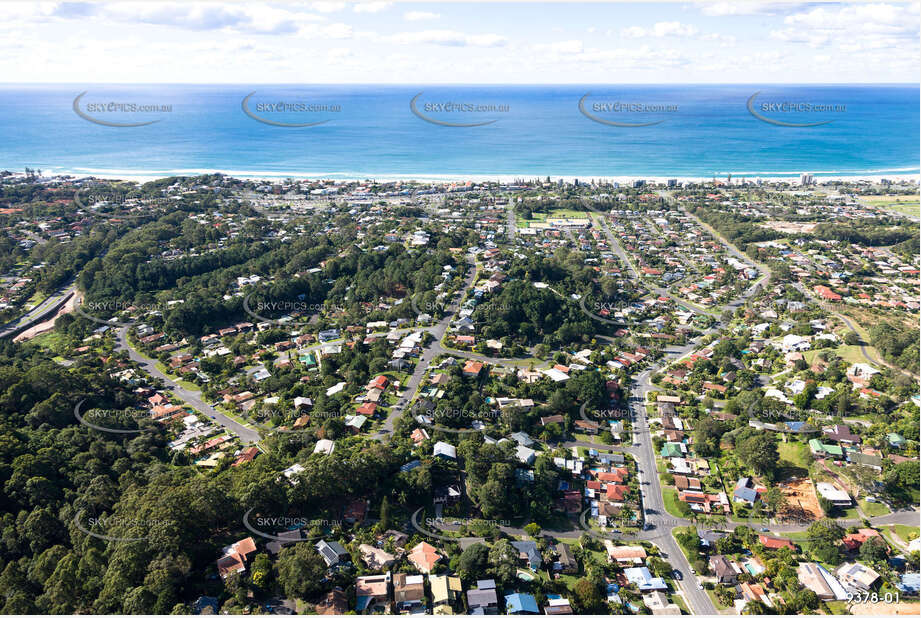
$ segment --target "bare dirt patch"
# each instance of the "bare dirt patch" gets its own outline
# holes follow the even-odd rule
[[[825,516],[819,504],[814,485],[810,479],[797,479],[778,484],[788,503],[779,514],[778,521],[795,521],[799,522],[810,521],[816,521]]]
[[[22,332],[14,338],[14,342],[26,341],[35,337],[54,328],[55,320],[62,315],[73,312],[78,298],[78,294],[74,294],[51,318],[37,324]]]

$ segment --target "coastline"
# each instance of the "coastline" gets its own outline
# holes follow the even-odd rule
[[[192,169],[152,171],[139,173],[126,170],[80,170],[43,170],[47,176],[72,176],[77,179],[93,177],[106,180],[118,180],[142,183],[174,176],[195,176],[220,174],[241,180],[258,181],[282,181],[286,180],[347,182],[368,181],[384,183],[399,182],[442,183],[475,182],[493,182],[508,183],[523,180],[547,178],[548,174],[537,173],[505,174],[364,174],[357,172],[330,173],[318,172],[289,173],[285,172],[262,172],[247,170]],[[869,173],[816,172],[807,170],[795,172],[720,172],[706,176],[666,176],[658,174],[646,175],[559,175],[549,174],[550,181],[579,182],[626,183],[641,180],[653,183],[664,183],[670,180],[693,183],[710,182],[714,180],[725,182],[730,174],[733,182],[758,181],[768,183],[799,182],[800,174],[811,174],[817,183],[826,182],[879,182],[884,179],[894,182],[912,182],[921,183],[921,171],[903,168],[889,172],[873,170]]]

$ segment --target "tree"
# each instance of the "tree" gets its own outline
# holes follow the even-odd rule
[[[466,548],[461,554],[458,563],[457,572],[465,582],[471,582],[477,579],[481,574],[486,572],[490,562],[489,549],[486,545],[479,543],[474,543]]]
[[[596,613],[601,613],[599,610],[603,601],[599,587],[596,582],[586,576],[576,581],[573,587],[574,600],[581,613],[591,614]]]
[[[282,549],[277,563],[278,579],[287,597],[303,599],[310,597],[321,590],[321,583],[326,573],[326,566],[316,549],[309,543],[304,542]]]
[[[771,487],[766,491],[762,497],[762,499],[765,504],[770,510],[775,515],[784,509],[787,505],[788,501],[784,493],[777,487]]]
[[[382,531],[385,531],[389,529],[391,524],[390,517],[390,510],[388,497],[384,496],[381,503],[380,510],[380,526]]]
[[[536,538],[540,535],[541,529],[540,525],[534,522],[530,522],[524,527],[524,531],[533,538]]]
[[[777,467],[779,458],[776,440],[772,434],[767,432],[751,433],[746,437],[736,442],[736,453],[743,463],[757,473],[762,474],[773,480]]]
[[[887,559],[888,553],[888,549],[886,544],[881,537],[871,537],[862,544],[859,550],[859,555],[862,560],[869,562],[881,562]]]
[[[653,556],[647,559],[647,566],[653,574],[659,577],[664,577],[668,576],[672,573],[673,569],[672,565],[665,560],[656,556]]]
[[[811,524],[807,530],[807,535],[810,540],[808,546],[813,557],[820,561],[835,565],[841,562],[841,551],[838,544],[847,532],[833,520],[824,519]]]

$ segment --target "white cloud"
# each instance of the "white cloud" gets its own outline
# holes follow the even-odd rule
[[[715,41],[719,43],[721,47],[729,47],[735,45],[737,41],[737,37],[733,35],[727,35],[716,33],[708,33],[700,37],[701,40],[708,41]]]
[[[696,35],[699,31],[695,26],[687,24],[683,24],[677,21],[670,21],[668,22],[659,22],[650,28],[645,28],[638,26],[634,26],[626,28],[621,31],[622,36],[629,38],[640,38],[653,37],[660,38],[668,36],[687,37]]]
[[[317,2],[312,2],[310,6],[315,10],[321,13],[330,13],[342,11],[346,6],[346,2],[319,1]]]
[[[772,14],[779,10],[798,6],[799,3],[786,5],[776,2],[760,2],[756,0],[747,0],[743,1],[704,2],[697,4],[704,15],[717,17],[730,16],[764,14]]]
[[[539,44],[534,46],[535,51],[542,52],[548,52],[554,54],[568,55],[573,54],[581,54],[584,50],[583,44],[581,40],[570,40],[568,41],[563,41],[547,44]]]
[[[315,14],[294,11],[262,4],[247,5],[196,3],[183,4],[177,3],[147,3],[126,2],[98,5],[97,16],[102,19],[128,24],[140,23],[195,31],[230,30],[248,34],[295,34],[306,24],[326,19]]]
[[[404,13],[404,19],[408,21],[421,21],[438,19],[440,16],[440,14],[431,12],[423,11],[411,11]]]
[[[494,34],[471,35],[451,30],[426,30],[415,32],[404,32],[384,37],[385,41],[404,45],[421,44],[430,44],[444,46],[464,47],[468,46],[481,47],[499,47],[507,44],[506,37]]]
[[[817,7],[787,16],[784,20],[785,28],[770,32],[771,38],[788,43],[802,43],[814,48],[837,44],[840,49],[853,52],[871,49],[884,49],[891,48],[904,52],[917,47],[919,33],[918,4],[904,5],[880,4],[855,5],[839,7]]]
[[[391,7],[393,2],[377,1],[372,2],[364,2],[355,4],[353,8],[354,12],[359,13],[378,13]]]

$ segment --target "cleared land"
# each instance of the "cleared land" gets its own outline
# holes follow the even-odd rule
[[[814,521],[822,518],[824,514],[818,502],[814,485],[810,479],[799,479],[782,483],[778,485],[787,499],[787,505],[780,513],[778,519],[782,521],[788,520],[799,521]]]

